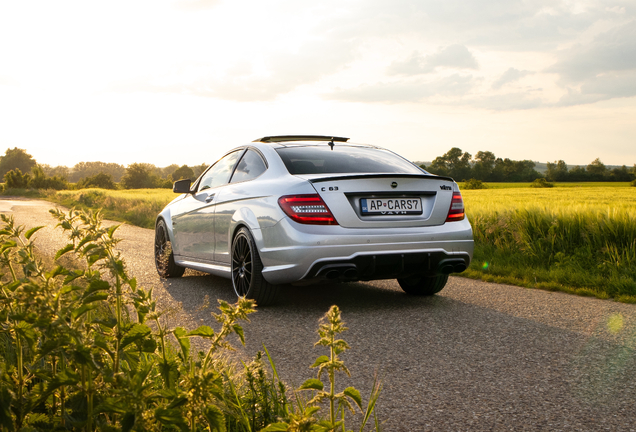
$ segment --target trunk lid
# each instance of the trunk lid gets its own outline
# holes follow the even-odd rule
[[[339,225],[348,228],[379,228],[420,227],[440,225],[444,224],[450,208],[454,191],[459,189],[451,178],[422,174],[358,174],[350,175],[312,174],[297,176],[310,182],[333,214]]]

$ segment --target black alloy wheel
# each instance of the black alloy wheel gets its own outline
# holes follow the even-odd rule
[[[185,271],[185,268],[177,265],[174,260],[174,256],[165,221],[162,219],[157,223],[155,231],[154,253],[155,259],[155,263],[158,274],[162,277],[166,278],[179,277],[183,275]]]
[[[255,243],[251,234],[247,228],[243,227],[238,230],[233,240],[231,254],[232,263],[231,267],[233,288],[237,296],[246,298],[256,300],[257,304],[262,306],[270,304],[274,301],[277,290],[277,286],[270,284],[263,278],[262,273],[263,265],[260,259]]]

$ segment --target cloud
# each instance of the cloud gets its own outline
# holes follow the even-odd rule
[[[579,45],[559,54],[560,60],[548,69],[547,72],[558,73],[567,82],[580,82],[594,77],[599,74],[614,71],[636,70],[636,21],[630,21],[620,27],[601,34],[588,45]]]
[[[533,73],[526,70],[521,71],[511,67],[497,80],[493,83],[492,88],[495,89],[499,89],[505,84],[517,81],[527,75]]]
[[[560,99],[556,105],[561,106],[567,106],[593,103],[614,98],[631,97],[636,96],[636,71],[625,71],[623,72],[603,74],[603,75],[586,80],[581,86],[579,90],[568,88],[566,94]]]
[[[408,0],[366,0],[357,7],[352,7],[350,15],[340,18],[339,25],[343,32],[364,37],[394,38],[413,37],[420,38],[424,41],[440,43],[450,40],[470,46],[491,47],[513,51],[519,51],[555,49],[559,44],[572,40],[573,35],[579,34],[599,20],[616,18],[617,13],[606,9],[605,1],[591,1],[585,4],[563,0],[494,0],[486,2],[482,0],[450,0],[431,2]],[[627,6],[629,14],[634,10]]]
[[[303,85],[315,83],[323,77],[337,72],[349,64],[355,57],[355,44],[350,41],[342,41],[336,46],[329,40],[307,42],[294,53],[275,53],[266,59],[266,70],[255,72],[250,62],[244,61],[237,62],[229,66],[221,76],[211,68],[201,68],[198,72],[187,71],[189,75],[195,74],[194,78],[186,81],[182,73],[171,76],[140,77],[132,80],[118,82],[110,86],[111,90],[123,92],[142,91],[180,93],[238,101],[262,101],[275,99],[277,96],[288,93]]]
[[[410,102],[419,102],[434,96],[451,97],[460,97],[468,94],[475,85],[474,77],[455,74],[454,75],[426,82],[421,80],[411,81],[402,81],[365,85],[349,89],[339,89],[324,96],[330,99],[352,102],[385,102],[389,103]]]
[[[482,108],[496,111],[523,110],[531,109],[545,106],[545,103],[539,98],[528,98],[528,94],[518,92],[499,95],[494,95],[488,96],[474,100],[470,104],[478,108]]]
[[[388,69],[388,74],[401,75],[413,75],[430,73],[441,67],[461,69],[478,69],[477,61],[465,46],[458,44],[454,44],[438,50],[438,52],[427,56],[421,56],[418,52],[414,52],[407,60],[393,62]]]
[[[636,95],[636,21],[631,21],[621,26],[600,34],[590,43],[586,45],[578,45],[559,54],[560,59],[545,72],[559,74],[560,78],[558,83],[567,89],[567,94],[562,97],[558,104],[563,106],[585,104],[620,97],[630,97]]]

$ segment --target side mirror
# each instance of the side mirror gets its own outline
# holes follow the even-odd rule
[[[179,180],[174,182],[173,185],[173,192],[178,193],[184,193],[188,194],[190,193],[191,181],[190,179],[182,179],[184,180]]]

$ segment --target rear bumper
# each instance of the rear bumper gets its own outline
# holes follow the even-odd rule
[[[269,283],[278,284],[325,279],[370,280],[403,277],[415,274],[426,274],[431,275],[463,271],[470,264],[474,247],[470,223],[466,220],[430,227],[374,229],[354,229],[337,226],[317,226],[297,224],[285,218],[274,227],[262,229],[257,244],[264,267],[263,276]]]

